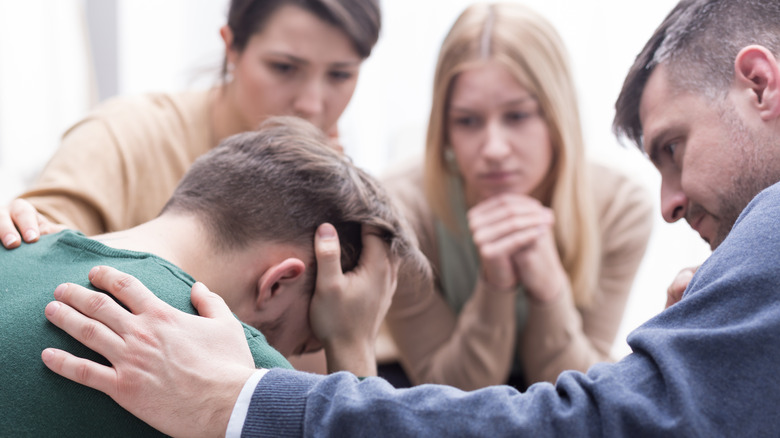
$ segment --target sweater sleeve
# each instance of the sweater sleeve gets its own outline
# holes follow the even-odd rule
[[[109,224],[120,223],[122,218],[127,216],[127,176],[124,156],[116,139],[109,128],[102,120],[92,119],[85,119],[70,129],[64,134],[60,148],[54,154],[31,189],[20,196],[33,204],[38,211],[52,221],[83,232],[87,235],[99,234],[108,230]]]
[[[64,224],[89,235],[126,229],[152,219],[157,216],[194,160],[213,146],[208,116],[206,92],[193,92],[174,95],[160,94],[118,98],[108,101],[65,133],[60,146],[43,170],[36,183],[22,197],[28,200],[44,215],[56,223]]]
[[[450,387],[427,385],[397,391],[381,379],[371,378],[361,381],[346,373],[318,376],[283,370],[271,370],[256,387],[244,436],[504,436],[775,436],[780,422],[780,379],[776,373],[780,352],[780,307],[777,300],[780,245],[780,184],[769,197],[760,195],[759,205],[748,206],[726,240],[699,269],[682,300],[634,331],[628,339],[633,352],[618,363],[594,365],[587,374],[571,371],[563,373],[554,385],[545,382],[532,385],[525,394],[499,385],[467,393]]]
[[[645,252],[653,224],[652,204],[648,192],[636,183],[610,169],[600,168],[592,173],[600,178],[593,181],[594,195],[601,232],[601,256],[597,281],[592,303],[586,308],[577,308],[573,302],[571,290],[567,289],[556,302],[543,304],[529,300],[528,318],[521,340],[521,355],[526,376],[529,382],[545,381],[554,382],[560,373],[566,370],[584,371],[597,362],[610,360],[610,351],[620,324],[635,275]]]
[[[473,389],[505,382],[510,372],[515,341],[515,296],[511,294],[500,294],[489,291],[480,291],[466,303],[460,314],[456,316],[444,299],[438,282],[420,284],[411,280],[416,277],[400,271],[398,287],[385,322],[397,347],[400,360],[413,383],[442,383],[465,389]],[[421,250],[431,262],[437,278],[438,256],[432,214],[421,191],[421,171],[417,165],[385,178],[386,186],[394,197],[416,233]]]

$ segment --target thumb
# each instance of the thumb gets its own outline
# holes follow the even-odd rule
[[[212,292],[201,282],[196,282],[191,289],[191,301],[200,316],[211,318],[223,318],[228,317],[233,318],[231,311],[222,298],[218,295]]]
[[[314,244],[315,248],[315,255],[317,262],[317,289],[326,288],[342,276],[340,260],[340,248],[338,235],[335,228],[330,223],[324,223],[317,228]]]

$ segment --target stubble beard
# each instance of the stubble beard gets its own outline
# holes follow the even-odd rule
[[[740,151],[736,154],[739,158],[730,184],[723,193],[717,216],[719,218],[716,233],[710,244],[713,250],[723,242],[730,232],[742,211],[757,194],[766,188],[780,181],[780,165],[776,164],[777,159],[771,153],[780,147],[777,144],[778,139],[772,138],[750,129],[743,122],[732,107],[727,107],[722,114],[721,120],[728,129],[730,146]]]

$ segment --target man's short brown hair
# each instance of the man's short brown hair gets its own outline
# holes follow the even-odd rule
[[[324,134],[310,123],[293,117],[276,117],[265,121],[258,131],[238,134],[227,139],[211,151],[197,159],[184,177],[164,208],[163,213],[193,214],[202,222],[217,248],[227,250],[242,248],[258,240],[293,244],[312,247],[315,230],[321,224],[327,222],[335,225],[341,242],[342,269],[347,272],[357,265],[362,246],[361,227],[371,225],[390,246],[391,255],[416,267],[418,272],[430,277],[428,263],[416,247],[407,225],[376,180],[352,164],[349,158],[331,149]]]
[[[713,101],[724,98],[733,79],[735,58],[741,49],[752,44],[762,45],[776,55],[780,54],[780,2],[776,0],[681,0],[656,30],[639,55],[630,69],[616,103],[616,113],[613,123],[613,130],[618,137],[627,137],[641,148],[643,135],[639,114],[640,101],[647,82],[655,67],[662,62],[667,67],[671,85],[679,90],[696,93]]]

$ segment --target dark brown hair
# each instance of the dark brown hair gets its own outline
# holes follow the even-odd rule
[[[270,17],[281,7],[287,5],[296,6],[309,12],[326,22],[340,29],[347,35],[358,55],[365,59],[369,56],[378,39],[381,25],[381,14],[379,0],[232,0],[229,7],[227,23],[233,34],[232,48],[241,54],[252,36],[263,31]],[[227,63],[226,58],[223,62],[222,74],[223,78],[227,72]]]
[[[615,105],[616,113],[613,123],[613,130],[618,137],[626,137],[642,148],[642,128],[639,116],[639,109],[642,93],[656,65],[663,63],[668,68],[671,85],[677,89],[698,93],[711,100],[722,99],[727,93],[733,77],[735,58],[741,49],[754,43],[764,46],[776,55],[780,53],[780,3],[776,0],[682,0],[669,14],[657,29],[638,56],[630,69]]]
[[[258,131],[238,134],[228,138],[215,148],[195,161],[163,209],[163,213],[193,214],[203,223],[216,248],[223,250],[239,249],[259,240],[294,244],[312,248],[315,229],[324,222],[332,223],[337,230],[342,248],[342,269],[347,272],[357,265],[362,246],[361,231],[363,226],[372,226],[389,245],[391,256],[412,267],[423,276],[430,277],[428,263],[416,247],[407,225],[387,195],[374,178],[352,164],[349,158],[328,147],[328,140],[321,131],[308,122],[294,117],[273,117],[264,122]]]

